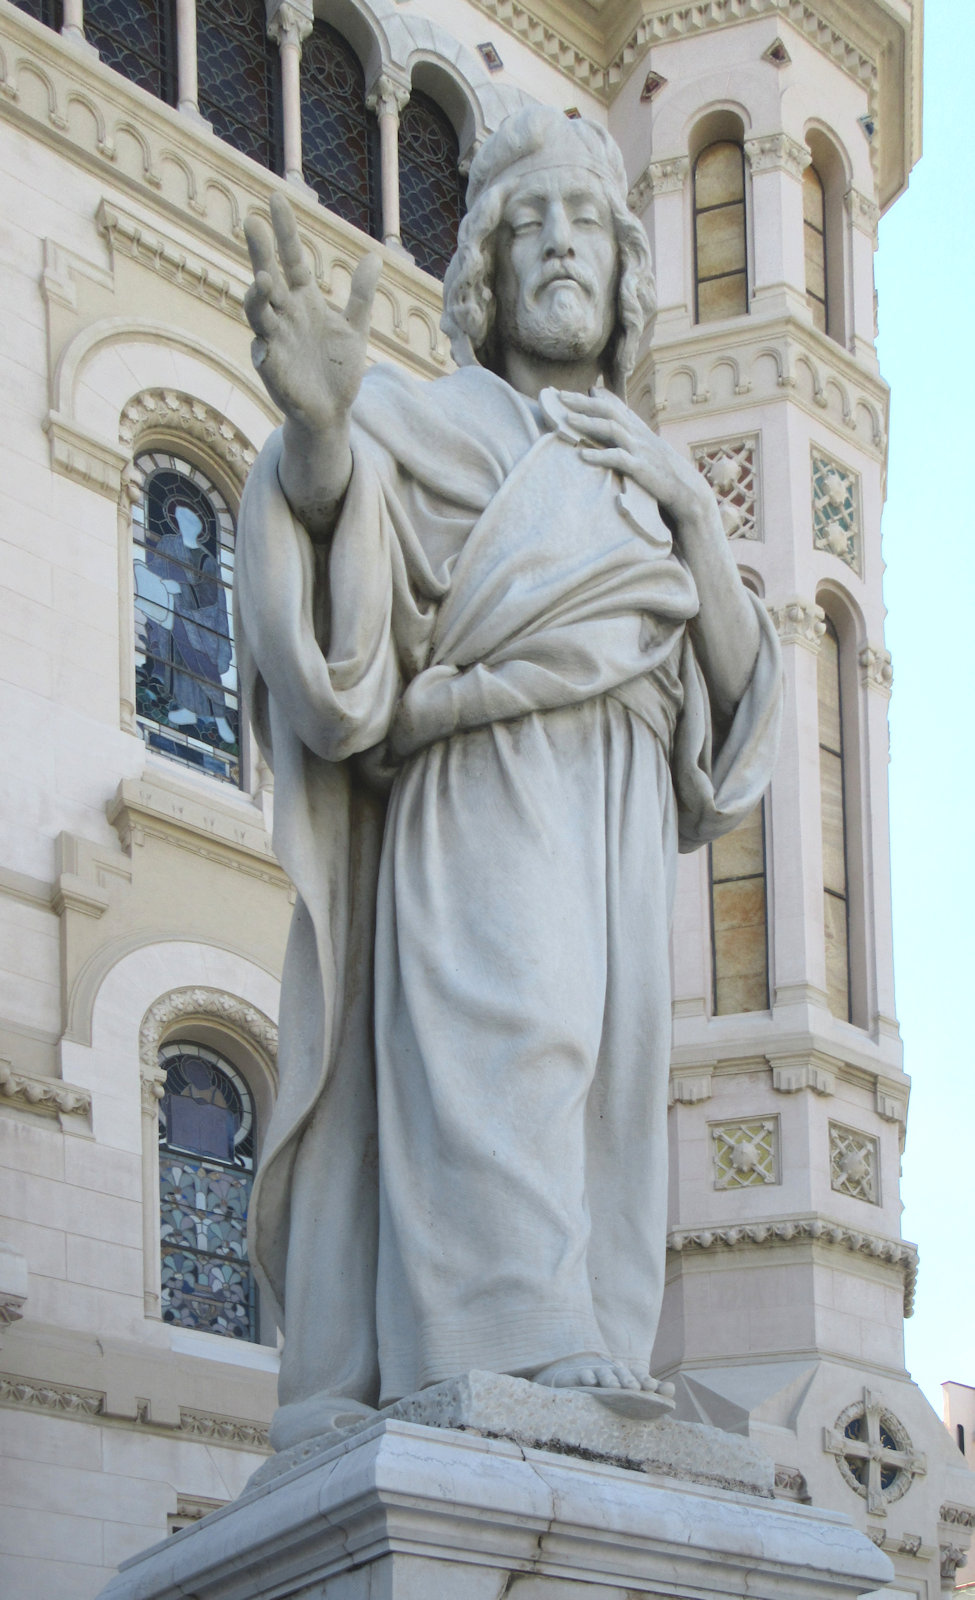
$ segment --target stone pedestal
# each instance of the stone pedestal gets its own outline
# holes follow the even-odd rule
[[[279,1471],[251,1485],[239,1500],[126,1564],[102,1595],[104,1600],[410,1600],[631,1600],[643,1595],[697,1600],[852,1600],[890,1580],[890,1561],[843,1516],[771,1498],[771,1464],[752,1443],[707,1427],[664,1420],[646,1423],[611,1415],[586,1395],[541,1395],[535,1385],[474,1374],[403,1403],[325,1449]],[[591,1410],[597,1444],[575,1442]],[[541,1431],[546,1450],[523,1441]],[[435,1421],[406,1420],[409,1410]]]

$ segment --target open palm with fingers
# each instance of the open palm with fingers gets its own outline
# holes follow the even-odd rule
[[[283,195],[274,194],[270,203],[273,233],[260,218],[250,217],[244,227],[255,278],[245,297],[245,311],[255,336],[252,346],[253,361],[271,397],[292,423],[309,432],[344,427],[364,374],[371,308],[380,269],[379,257],[373,253],[362,259],[355,270],[345,311],[336,310],[328,304],[313,277],[302,248],[292,207]]]

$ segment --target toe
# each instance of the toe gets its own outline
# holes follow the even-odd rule
[[[611,1365],[605,1364],[595,1368],[595,1375],[598,1386],[606,1388],[618,1388],[623,1387],[618,1369]]]

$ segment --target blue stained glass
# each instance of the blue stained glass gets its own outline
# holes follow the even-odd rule
[[[305,178],[327,208],[374,237],[381,237],[381,210],[377,121],[366,106],[364,73],[355,51],[336,30],[318,20],[303,45],[301,68],[301,109],[303,169]]]
[[[441,279],[456,248],[458,230],[463,211],[467,183],[458,168],[458,139],[448,118],[433,101],[415,89],[401,115],[399,131],[399,163],[401,230],[402,242],[420,266]]]
[[[159,451],[138,457],[135,465],[143,480],[143,498],[133,511],[137,722],[149,747],[234,783],[240,783],[240,742],[238,688],[233,633],[231,593],[233,573],[234,525],[230,511],[217,488],[192,464]]]
[[[264,0],[196,0],[199,109],[219,137],[272,171],[280,170],[280,69],[278,49],[267,37]]]
[[[84,27],[86,39],[96,48],[102,61],[151,94],[173,105],[177,98],[174,0],[84,0]]]
[[[60,31],[63,25],[63,8],[61,0],[13,0],[15,6],[31,16],[37,21],[56,31]]]
[[[165,1092],[159,1107],[161,1284],[163,1321],[256,1342],[258,1336],[256,1288],[247,1257],[246,1226],[253,1176],[254,1134],[253,1104],[246,1084],[230,1063],[211,1048],[185,1040],[162,1047],[159,1064],[166,1066]]]

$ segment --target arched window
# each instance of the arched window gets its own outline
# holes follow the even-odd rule
[[[744,170],[743,147],[735,141],[722,139],[703,148],[695,161],[693,182],[696,304],[696,322],[703,323],[744,314],[748,309]]]
[[[63,25],[63,11],[62,0],[13,0],[14,4],[42,24],[56,31],[60,31]]]
[[[802,176],[806,300],[816,327],[823,332],[828,332],[827,268],[825,201],[824,186],[814,165],[808,165]]]
[[[830,1012],[846,1021],[851,1019],[849,904],[843,722],[841,697],[840,642],[835,626],[827,616],[825,632],[818,651],[818,708],[823,870],[826,985]]]
[[[280,53],[266,35],[264,0],[196,0],[199,108],[219,137],[270,170],[280,171]]]
[[[769,1009],[765,816],[763,800],[733,831],[714,841],[710,848],[710,889],[712,932],[713,1010],[715,1016]]]
[[[218,487],[195,464],[164,450],[151,450],[138,456],[133,465],[143,491],[132,511],[137,723],[149,748],[235,784],[240,782],[240,724],[231,596],[235,529],[231,511]]]
[[[162,1045],[159,1062],[167,1074],[159,1110],[160,1230],[162,1263],[161,1310],[164,1322],[256,1342],[258,1338],[256,1290],[247,1256],[246,1223],[254,1166],[256,1130],[252,1095],[240,1072],[217,1050],[187,1039]]]
[[[177,101],[175,0],[84,0],[84,27],[86,40],[95,47],[103,63],[120,73],[132,82],[171,105]]]
[[[336,30],[317,19],[303,46],[301,68],[302,85],[301,104],[302,150],[304,175],[323,205],[372,237],[382,237],[381,201],[377,119],[366,107],[364,72],[355,51]]]
[[[456,248],[458,230],[463,213],[466,183],[458,168],[459,152],[457,135],[448,117],[430,97],[414,89],[400,117],[399,137],[400,218],[402,242],[419,266],[441,279]]]

